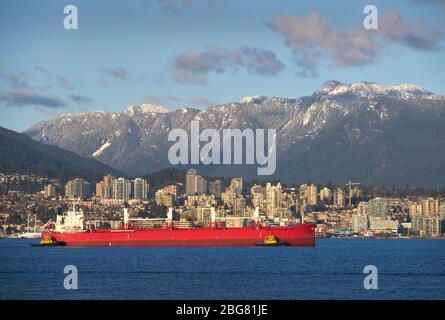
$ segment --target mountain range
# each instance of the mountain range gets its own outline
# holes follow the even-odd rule
[[[203,110],[188,108],[169,110],[161,106],[146,104],[129,106],[122,112],[108,112],[100,111],[63,115],[51,120],[38,123],[23,133],[35,140],[74,152],[83,157],[91,157],[129,175],[144,175],[170,166],[167,155],[172,142],[167,141],[168,132],[175,128],[183,128],[189,131],[191,120],[198,120],[201,128],[213,128],[219,130],[226,128],[272,128],[277,130],[277,169],[274,176],[264,176],[265,179],[279,179],[285,182],[328,182],[343,183],[349,180],[355,180],[366,184],[387,185],[409,185],[434,187],[445,184],[445,96],[430,92],[418,86],[410,84],[387,86],[366,82],[347,84],[336,81],[328,81],[311,95],[292,99],[261,96],[247,97],[238,102],[217,105]],[[257,178],[255,165],[199,165],[198,169],[205,174],[220,176],[241,176],[247,178]]]

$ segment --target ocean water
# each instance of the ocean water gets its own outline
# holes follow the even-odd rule
[[[146,247],[115,247],[79,248],[57,247],[30,247],[39,240],[13,239],[0,239],[0,299],[293,299],[445,299],[445,240],[383,239],[319,239],[315,248],[273,247],[224,248],[212,247],[170,247],[166,248]],[[362,272],[366,265],[375,265],[378,270],[378,290],[366,290],[362,284],[366,275]],[[62,272],[67,264],[76,266],[78,273],[78,290],[68,290],[64,288],[64,279],[67,275]]]

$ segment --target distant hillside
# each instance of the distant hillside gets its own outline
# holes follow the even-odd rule
[[[81,177],[88,180],[96,180],[107,174],[122,175],[119,171],[115,170],[96,160],[92,159],[84,158],[72,152],[64,150],[54,146],[46,145],[37,142],[26,136],[10,130],[0,127],[0,172],[7,173],[23,173],[34,174],[45,177],[56,178],[60,178],[63,182],[73,177]]]

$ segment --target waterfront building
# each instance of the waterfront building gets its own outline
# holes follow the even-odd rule
[[[419,214],[415,214],[417,215],[412,216],[411,220],[412,226],[412,230],[416,232],[420,232],[422,231],[424,227],[423,222],[423,216]]]
[[[424,217],[423,222],[423,231],[425,236],[437,237],[442,235],[442,222],[440,218],[441,217],[433,217],[427,216],[429,217]]]
[[[394,233],[398,231],[399,225],[398,221],[389,220],[387,219],[383,219],[380,217],[369,216],[368,218],[369,222],[369,230],[371,230],[375,232],[389,232],[389,231]]]
[[[382,219],[385,220],[387,219],[388,211],[388,200],[384,198],[377,197],[377,198],[372,199],[368,202],[369,206],[369,215],[373,217],[377,217]]]
[[[368,230],[368,217],[367,215],[357,214],[352,216],[352,230],[357,232],[358,231]]]

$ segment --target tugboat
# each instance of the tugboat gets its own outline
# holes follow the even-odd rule
[[[269,234],[269,235],[265,237],[262,243],[257,243],[256,246],[289,246],[289,244],[285,242],[279,241],[273,234]]]
[[[56,241],[52,239],[50,235],[43,233],[39,244],[32,244],[30,245],[35,247],[38,246],[61,246],[65,245],[61,242]]]

